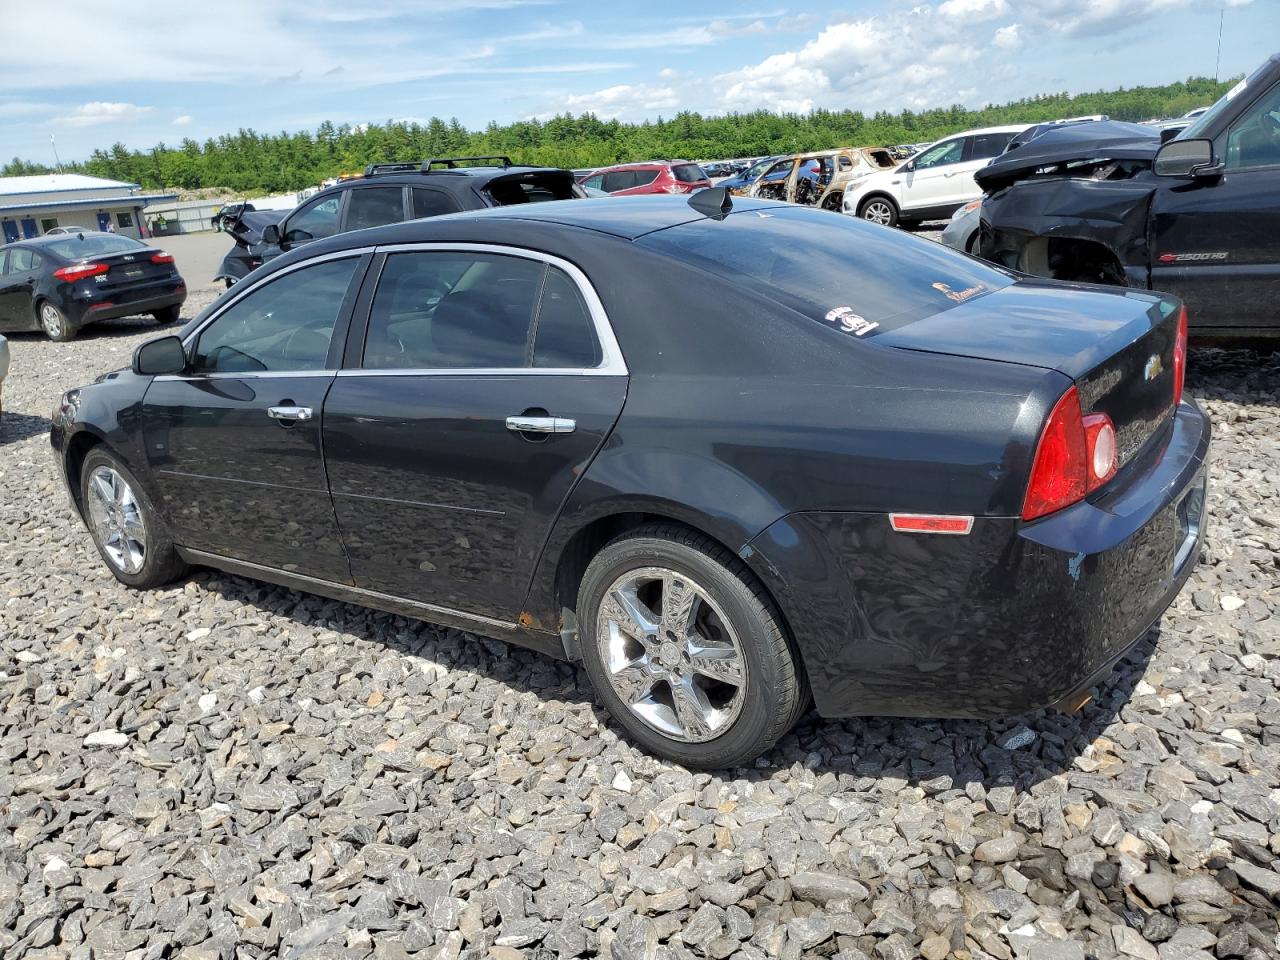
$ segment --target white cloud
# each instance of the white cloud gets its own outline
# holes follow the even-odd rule
[[[673,87],[663,85],[623,84],[584,94],[567,96],[552,113],[569,112],[575,114],[589,112],[605,118],[632,118],[649,116],[656,112],[673,110],[685,106]]]
[[[1006,15],[1009,10],[1007,0],[945,0],[938,8],[938,12],[944,16],[966,20],[970,22],[983,22]]]
[[[1020,24],[1015,23],[998,28],[995,32],[992,41],[993,45],[1000,49],[1009,50],[1017,48],[1021,42],[1020,29]]]
[[[1082,0],[1023,0],[1021,11],[1026,19],[1033,19],[1047,29],[1071,37],[1107,35],[1174,11],[1192,9],[1216,12],[1221,6],[1220,0]],[[1227,6],[1247,6],[1254,0],[1227,0]]]
[[[83,127],[114,123],[125,123],[139,120],[153,112],[154,108],[121,102],[94,101],[76,107],[68,114],[58,119],[61,124],[74,127]]]
[[[660,79],[668,80],[675,79],[682,75],[680,71],[668,67],[660,70],[658,74]]]
[[[189,115],[182,115],[175,118],[172,122],[174,125],[183,126],[191,125],[193,118]]]

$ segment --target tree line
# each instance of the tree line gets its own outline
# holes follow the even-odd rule
[[[433,156],[472,155],[508,155],[517,163],[565,167],[595,167],[618,162],[657,158],[709,159],[792,153],[841,146],[891,145],[931,141],[966,128],[1047,121],[1068,116],[1104,114],[1114,119],[1133,121],[1176,116],[1214,101],[1235,82],[1193,77],[1181,82],[1078,94],[1045,94],[973,110],[960,106],[897,113],[818,109],[806,114],[759,111],[713,116],[683,111],[668,119],[631,123],[602,119],[590,113],[489,125],[482,130],[466,130],[456,118],[447,121],[434,117],[424,124],[389,121],[385,124],[335,125],[326,121],[315,130],[266,134],[247,129],[198,142],[189,138],[174,146],[160,143],[148,150],[131,150],[121,143],[94,151],[88,160],[63,165],[64,170],[140,184],[147,188],[220,188],[239,193],[293,191],[341,174],[359,172],[367,163],[421,160]],[[16,158],[0,169],[3,176],[53,172],[51,167]]]

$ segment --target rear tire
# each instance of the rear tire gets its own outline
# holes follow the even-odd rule
[[[899,211],[897,205],[887,197],[877,195],[863,199],[858,208],[858,216],[865,220],[887,226],[897,226],[899,219]]]
[[[81,468],[80,485],[84,519],[95,545],[111,573],[121,582],[136,589],[149,589],[169,583],[187,572],[188,566],[178,555],[168,530],[142,486],[123,462],[100,445],[87,453]]]
[[[38,316],[41,327],[46,336],[51,340],[59,342],[65,342],[74,338],[76,332],[63,311],[53,304],[48,302],[42,302],[38,307]]]
[[[691,768],[727,768],[743,765],[768,751],[792,728],[809,705],[809,685],[775,606],[741,561],[709,538],[680,526],[658,524],[632,531],[606,545],[588,565],[579,589],[578,616],[583,662],[599,701],[634,740],[647,750]]]
[[[153,312],[153,316],[161,325],[166,325],[178,322],[181,317],[181,305],[175,305]]]

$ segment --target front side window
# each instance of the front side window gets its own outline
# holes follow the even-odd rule
[[[1232,125],[1228,134],[1225,163],[1228,169],[1247,169],[1257,167],[1280,165],[1280,83],[1265,94]]]
[[[604,174],[595,174],[585,179],[582,184],[585,187],[593,189],[602,189],[602,183],[604,178]]]
[[[314,264],[289,272],[251,291],[216,318],[199,336],[192,363],[193,371],[201,374],[325,370],[334,328],[359,259],[352,257]]]
[[[328,237],[338,233],[338,218],[341,194],[335,194],[311,204],[289,219],[283,238],[286,242],[297,243]]]
[[[964,138],[957,138],[938,143],[924,151],[914,162],[915,170],[921,170],[944,166],[961,162],[964,149]]]
[[[359,188],[352,190],[348,204],[346,229],[353,230],[401,222],[406,219],[404,207],[403,188],[398,186]]]

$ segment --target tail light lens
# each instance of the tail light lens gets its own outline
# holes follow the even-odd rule
[[[1110,417],[1103,412],[1083,416],[1077,388],[1073,385],[1056,403],[1047,421],[1038,443],[1022,513],[1022,520],[1030,521],[1062,509],[1078,502],[1111,479],[1118,469],[1118,454],[1115,429]]]
[[[176,261],[173,256],[166,253],[156,253],[151,258],[151,263],[161,265],[172,264]]]
[[[109,265],[97,263],[87,263],[83,264],[77,264],[61,268],[55,271],[53,275],[60,280],[70,283],[89,277],[106,273],[109,269]]]
[[[1174,350],[1173,365],[1173,403],[1175,407],[1181,402],[1183,394],[1188,342],[1188,315],[1184,305],[1180,310],[1178,321],[1178,327]]]

